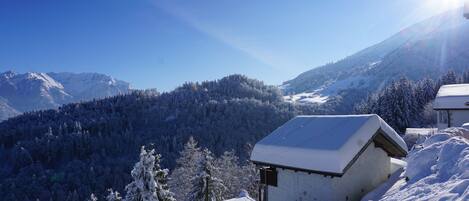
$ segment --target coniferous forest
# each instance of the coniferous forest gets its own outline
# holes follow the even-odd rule
[[[432,103],[439,89],[442,85],[452,84],[469,83],[469,70],[459,75],[453,71],[449,71],[436,80],[427,78],[417,81],[412,81],[404,77],[391,82],[387,86],[375,93],[370,95],[364,100],[355,106],[355,113],[362,114],[378,114],[391,126],[397,131],[404,134],[406,128],[411,127],[432,127],[436,122],[436,114],[433,109]]]
[[[174,169],[180,151],[191,136],[199,142],[199,146],[210,150],[214,156],[219,156],[232,149],[242,163],[246,161],[251,145],[294,116],[300,114],[326,113],[316,106],[298,105],[283,102],[280,91],[276,87],[264,85],[262,82],[239,75],[232,75],[219,80],[199,83],[187,83],[171,92],[161,94],[153,90],[139,91],[100,100],[65,105],[56,110],[30,112],[0,123],[0,168],[0,195],[3,200],[64,200],[75,201],[88,199],[92,193],[99,199],[104,198],[110,188],[122,193],[131,180],[131,169],[138,159],[141,146],[155,149],[161,156],[161,165],[165,168]]]
[[[197,200],[203,197],[202,188],[208,188],[214,191],[207,191],[213,196],[226,199],[237,194],[241,187],[255,195],[256,169],[247,161],[249,153],[254,143],[296,115],[303,114],[333,114],[338,112],[330,109],[333,105],[296,104],[284,102],[278,87],[266,85],[259,81],[240,75],[233,75],[218,80],[199,83],[186,83],[171,92],[160,93],[155,90],[134,91],[131,93],[87,102],[68,104],[54,110],[49,110],[29,112],[0,123],[0,195],[3,200],[58,200],[75,201],[99,199],[118,200],[120,195],[125,196],[134,195],[137,190],[128,186],[141,174],[155,174],[155,181],[164,180],[165,185],[160,188],[167,191],[178,200]],[[409,80],[404,77],[387,84],[383,89],[354,105],[355,113],[377,113],[400,133],[407,127],[432,125],[434,121],[431,106],[431,102],[442,84],[469,83],[469,72],[464,73],[460,76],[451,71],[437,79]],[[146,173],[138,168],[145,162],[154,164],[155,172]],[[206,187],[207,180],[214,181]],[[146,147],[149,151],[143,151],[142,146]]]

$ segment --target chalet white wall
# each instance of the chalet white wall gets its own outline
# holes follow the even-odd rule
[[[451,115],[451,121],[452,127],[460,127],[465,123],[469,122],[469,110],[452,110],[450,111]]]
[[[332,178],[317,174],[310,174],[303,172],[296,172],[292,170],[277,168],[278,174],[278,187],[268,186],[268,201],[318,201],[325,200],[329,201],[340,200],[346,200],[347,196],[349,200],[358,200],[367,193],[386,180],[390,170],[390,160],[385,151],[380,148],[376,148],[372,142],[358,159],[342,177],[336,177]]]
[[[469,110],[449,110],[450,116],[450,123],[451,123],[450,127],[460,127],[465,123],[469,122]],[[440,118],[438,115],[438,128],[439,130],[443,129],[448,128],[448,124],[446,123],[440,122]],[[440,111],[444,111],[446,110],[442,110]],[[437,114],[440,115],[440,113]]]

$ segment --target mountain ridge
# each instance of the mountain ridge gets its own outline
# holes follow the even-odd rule
[[[101,98],[129,92],[131,88],[129,83],[115,79],[106,75],[95,73],[52,73],[34,72],[18,73],[11,71],[0,73],[0,121],[17,115],[21,113],[36,110],[56,108],[63,104],[88,100],[96,98]]]
[[[335,96],[342,96],[350,91],[360,91],[362,97],[381,88],[391,81],[404,76],[412,80],[417,80],[426,77],[436,78],[440,73],[450,70],[460,72],[469,68],[469,47],[463,45],[469,43],[469,21],[462,17],[462,9],[455,9],[430,18],[406,28],[383,41],[336,62],[317,67],[302,73],[293,79],[284,82],[281,87],[286,95],[292,95],[286,99],[291,101],[314,100],[321,100],[315,103],[321,104],[325,102],[323,97],[328,97],[333,101]],[[303,94],[303,97],[295,97],[295,94]]]

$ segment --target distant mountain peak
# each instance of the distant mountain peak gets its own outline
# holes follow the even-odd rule
[[[61,83],[58,82],[45,73],[35,72],[30,72],[26,73],[26,79],[32,80],[39,81],[43,83],[43,87],[48,88],[46,89],[53,88],[64,89],[64,88]]]
[[[0,74],[0,77],[8,79],[15,76],[17,74],[13,71],[9,70],[10,71],[6,71]]]
[[[0,121],[8,117],[24,112],[32,110],[45,109],[54,108],[66,103],[90,100],[96,98],[102,98],[124,93],[128,93],[131,89],[130,84],[126,82],[116,79],[110,76],[96,73],[52,73],[34,72],[18,73],[11,71],[0,73],[0,98],[3,110],[0,109]]]

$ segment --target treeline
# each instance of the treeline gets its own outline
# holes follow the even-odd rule
[[[175,198],[180,201],[191,201],[206,200],[207,196],[211,200],[223,200],[239,196],[241,190],[246,190],[252,197],[257,197],[259,181],[259,174],[254,164],[247,160],[241,162],[233,150],[224,152],[220,157],[214,158],[213,154],[206,148],[202,150],[197,146],[197,142],[191,137],[180,154],[181,156],[177,161],[177,166],[171,175],[169,184],[174,193],[176,192]]]
[[[192,136],[199,141],[201,147],[205,147],[212,151],[214,156],[219,156],[232,149],[242,162],[248,158],[247,151],[257,141],[293,117],[300,114],[322,114],[325,110],[309,105],[288,104],[282,101],[282,96],[276,87],[265,85],[261,82],[238,75],[232,75],[219,80],[199,83],[187,83],[171,92],[161,94],[154,91],[136,91],[130,94],[117,96],[105,99],[65,105],[56,110],[30,112],[0,123],[0,195],[4,201],[21,200],[40,200],[81,201],[87,199],[92,192],[99,198],[105,196],[109,188],[122,192],[131,179],[130,171],[141,146],[156,147],[156,151],[164,156],[161,165],[172,170],[186,141]]]
[[[244,196],[254,195],[257,196],[259,184],[259,176],[255,165],[248,161],[241,165],[240,161],[233,151],[227,151],[221,156],[216,159],[210,150],[198,147],[197,142],[191,137],[180,154],[177,167],[172,173],[170,178],[168,169],[163,169],[160,164],[162,156],[156,153],[155,149],[147,149],[143,146],[140,152],[139,160],[134,166],[131,172],[132,180],[125,188],[125,195],[108,188],[108,194],[105,198],[106,201],[200,201],[208,200],[219,201],[238,196],[241,191]],[[91,194],[89,200],[94,201],[100,200],[95,194]]]
[[[355,113],[362,114],[367,114],[372,113],[377,114],[383,118],[388,124],[401,133],[405,132],[405,129],[409,127],[422,127],[431,126],[436,123],[436,115],[433,110],[432,106],[432,102],[435,98],[437,92],[442,85],[450,84],[469,83],[469,70],[459,76],[453,71],[449,71],[436,80],[434,80],[427,78],[415,82],[403,77],[401,79],[392,82],[383,89],[371,95],[365,100],[355,107]]]

